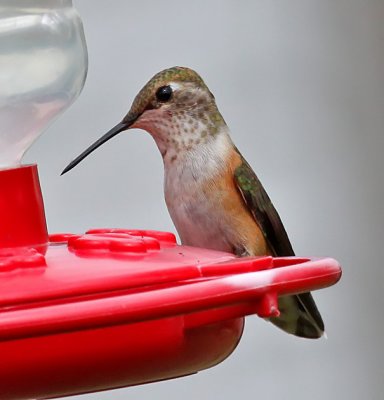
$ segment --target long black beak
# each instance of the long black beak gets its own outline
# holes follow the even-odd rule
[[[128,120],[124,119],[123,121],[115,126],[99,139],[84,151],[77,157],[73,161],[68,164],[61,174],[62,175],[68,172],[78,164],[91,153],[103,144],[121,132],[128,129],[135,121],[137,119],[132,119]]]

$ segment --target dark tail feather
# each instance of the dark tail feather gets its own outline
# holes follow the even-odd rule
[[[309,293],[303,293],[303,294],[292,296],[284,296],[279,298],[279,308],[281,315],[278,317],[269,318],[271,322],[286,332],[301,337],[314,339],[319,338],[324,334],[324,323],[311,294]]]

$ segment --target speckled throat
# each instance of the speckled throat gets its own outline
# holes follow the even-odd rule
[[[200,147],[206,144],[222,130],[226,127],[225,121],[218,110],[214,99],[210,92],[204,87],[196,86],[196,83],[186,82],[171,82],[170,84],[174,89],[174,97],[172,103],[167,106],[160,109],[147,110],[142,116],[134,125],[134,127],[145,129],[152,135],[155,140],[164,159],[168,161],[173,161],[199,146]],[[178,89],[182,86],[182,91]]]

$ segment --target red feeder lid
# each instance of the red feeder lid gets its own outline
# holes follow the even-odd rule
[[[254,314],[267,317],[277,313],[277,295],[318,289],[334,283],[340,278],[340,268],[336,261],[329,259],[312,260],[301,258],[235,258],[232,254],[177,245],[173,234],[162,232],[134,230],[101,229],[88,231],[85,235],[61,234],[51,235],[51,242],[45,257],[35,251],[23,251],[0,258],[0,351],[2,355],[0,366],[0,398],[14,399],[52,397],[131,385],[193,373],[216,364],[226,358],[235,348],[242,334],[244,315]]]

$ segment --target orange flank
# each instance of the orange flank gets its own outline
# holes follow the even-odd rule
[[[207,198],[211,198],[212,204],[220,204],[216,211],[222,213],[228,228],[231,232],[227,236],[235,237],[239,248],[243,247],[244,251],[252,255],[270,255],[272,254],[261,230],[244,201],[243,197],[238,189],[234,180],[234,172],[243,162],[241,157],[238,152],[233,149],[230,153],[226,169],[223,169],[221,176],[215,176],[207,180],[201,189]]]

